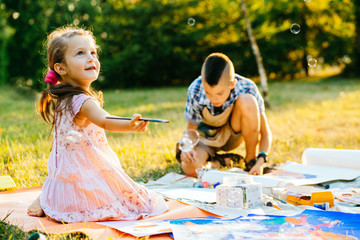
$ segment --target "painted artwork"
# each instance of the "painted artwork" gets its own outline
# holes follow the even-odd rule
[[[317,239],[339,239],[356,240],[360,235],[360,218],[358,214],[353,214],[337,212],[331,212],[311,210],[306,210],[300,214],[290,217],[250,215],[247,217],[229,220],[208,220],[204,219],[200,220],[174,220],[170,221],[175,239],[180,240],[190,239],[207,240],[236,239]]]
[[[172,225],[170,224],[170,220],[142,220],[138,221],[114,221],[98,222],[98,224],[107,226],[113,228],[122,232],[127,233],[136,237],[142,237],[161,234],[168,233],[172,233]],[[204,218],[203,217],[193,218],[186,218],[187,220],[191,221],[204,220],[202,219],[211,220],[219,219],[221,218],[213,217],[209,216]]]
[[[277,170],[272,172],[266,175],[268,176],[279,177],[283,179],[309,179],[316,178],[317,176],[312,174],[298,173],[289,171],[281,170]]]

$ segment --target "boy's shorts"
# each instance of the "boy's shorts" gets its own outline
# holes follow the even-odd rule
[[[224,142],[219,146],[220,145],[214,146],[210,146],[209,144],[205,144],[204,142],[208,143],[210,139],[205,139],[201,137],[199,142],[196,147],[204,149],[209,155],[209,157],[206,161],[212,161],[215,154],[219,151],[230,151],[236,148],[240,145],[243,140],[243,136],[242,136],[241,132],[237,133],[235,133],[231,127],[229,122],[222,128],[225,128],[220,131],[227,131],[227,139],[222,138],[220,141]],[[179,145],[177,142],[176,147],[176,158],[180,163],[181,161],[180,156],[181,154],[181,150],[179,149]],[[216,141],[216,137],[212,139],[210,140],[212,141]]]

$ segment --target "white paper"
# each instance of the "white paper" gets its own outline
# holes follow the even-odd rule
[[[360,150],[338,149],[313,148],[308,148],[303,152],[302,157],[302,163],[308,165],[318,165],[332,167],[336,167],[360,170]]]
[[[198,202],[207,203],[216,203],[216,196],[215,189],[207,188],[178,188],[174,189],[152,189],[152,191],[154,191],[170,199],[187,200]]]
[[[301,164],[289,161],[286,165],[283,166],[269,174],[267,174],[260,176],[253,176],[254,182],[261,183],[263,187],[267,188],[270,187],[283,188],[288,187],[292,185],[300,186],[301,185],[312,185],[321,183],[326,182],[340,180],[353,180],[360,176],[360,170],[327,166],[313,165],[309,165]],[[212,170],[204,173],[203,178],[203,182],[208,182],[210,185],[218,182],[222,183],[224,176],[236,176],[240,173],[234,173]]]
[[[253,178],[254,182],[261,183],[263,188],[264,187],[285,187],[293,184],[292,182],[285,179],[270,177],[268,177],[265,175],[262,176],[253,176]],[[226,176],[238,176],[244,173],[235,173],[219,171],[215,170],[211,170],[204,173],[202,180],[204,182],[208,182],[210,186],[211,185],[218,183],[222,183],[223,181],[223,177]]]
[[[138,237],[142,237],[151,235],[155,235],[159,234],[168,233],[172,232],[171,225],[168,220],[143,220],[139,221],[114,221],[102,222],[98,222],[98,224],[107,226],[132,235]]]
[[[295,179],[290,179],[293,184],[298,186],[303,185],[312,185],[321,183],[326,182],[338,180],[353,180],[360,176],[360,170],[336,167],[327,166],[313,165],[307,165],[291,162],[289,162],[284,166],[279,169],[287,171],[302,174],[312,175],[316,177],[311,178]]]

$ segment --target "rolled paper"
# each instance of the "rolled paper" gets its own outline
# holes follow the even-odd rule
[[[302,155],[302,163],[308,165],[316,165],[336,167],[356,169],[360,170],[360,150],[338,149],[313,148],[312,148],[307,148]]]

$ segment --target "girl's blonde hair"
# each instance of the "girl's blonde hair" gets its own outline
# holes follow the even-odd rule
[[[91,88],[87,91],[79,87],[75,87],[68,84],[62,84],[62,80],[60,75],[56,73],[57,77],[59,80],[60,84],[53,85],[49,82],[47,89],[42,92],[39,104],[39,109],[41,116],[47,124],[55,125],[55,113],[60,112],[65,109],[72,111],[72,96],[83,93],[96,98],[102,105],[103,103],[102,92],[97,92]],[[92,38],[97,48],[95,37],[91,31],[76,27],[65,26],[58,28],[49,34],[46,42],[47,54],[48,70],[54,70],[55,63],[65,63],[65,52],[71,39],[76,36],[88,36]],[[60,109],[60,103],[64,101],[66,102]]]

